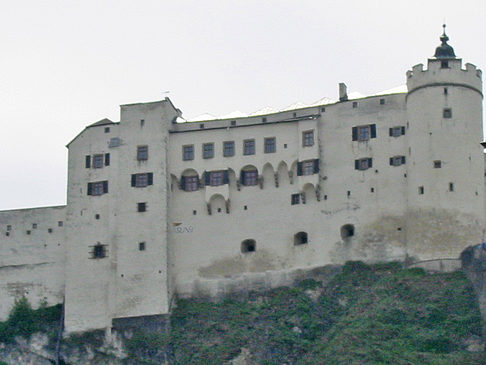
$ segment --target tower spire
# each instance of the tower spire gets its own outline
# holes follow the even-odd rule
[[[445,23],[442,25],[443,29],[443,33],[440,38],[442,44],[438,47],[436,49],[434,57],[442,59],[451,59],[456,58],[453,47],[452,47],[446,43],[450,40],[446,33],[446,25]]]

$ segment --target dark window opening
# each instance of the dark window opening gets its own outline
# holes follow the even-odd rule
[[[231,121],[231,126],[236,126],[236,120],[232,120],[234,121]]]
[[[276,138],[274,137],[270,137],[272,138],[265,138],[264,141],[264,153],[275,153],[276,151]]]
[[[97,154],[93,156],[93,168],[102,168],[103,166],[103,158],[104,158],[102,154]]]
[[[131,186],[134,187],[146,187],[150,185],[153,185],[153,173],[140,173],[138,174],[132,174],[131,177]]]
[[[197,215],[197,211],[195,210],[193,210],[193,215]]]
[[[300,195],[302,194],[292,194],[291,197],[291,205],[301,204],[300,203]]]
[[[367,141],[372,138],[376,138],[376,124],[369,124],[371,125],[366,125],[362,126],[352,127],[352,140],[355,141]]]
[[[433,167],[436,168],[441,168],[441,160],[435,160],[433,163]]]
[[[226,169],[222,171],[215,171],[205,172],[205,184],[211,186],[218,186],[226,184],[230,183],[229,182],[229,173]]]
[[[287,148],[287,144],[284,144],[284,149],[286,149]]]
[[[181,179],[181,186],[182,190],[187,191],[197,191],[199,187],[199,177],[197,176],[182,176]]]
[[[359,102],[353,102],[352,105],[353,108],[357,108],[359,104],[357,103]]]
[[[448,89],[446,86],[443,90],[444,95],[447,95],[448,93]]]
[[[263,123],[267,122],[267,118],[265,117],[263,117],[262,120]]]
[[[29,231],[28,229],[26,232],[27,235],[30,235],[31,233],[30,229]]]
[[[104,133],[109,133],[110,131],[110,127],[105,127],[104,129]]]
[[[241,182],[244,186],[254,186],[258,184],[258,171],[256,170],[242,170],[240,174],[240,178]]]
[[[384,105],[385,103],[385,99],[380,99],[380,105]]]
[[[63,225],[63,221],[58,221],[58,227],[62,227]]]
[[[441,63],[441,68],[449,68],[449,66],[448,61],[442,60]]]
[[[443,111],[443,118],[447,118],[448,119],[452,118],[452,112],[451,108],[444,108]]]
[[[252,239],[248,239],[241,242],[241,251],[242,253],[246,253],[255,252],[256,250],[256,241]]]
[[[373,187],[371,187],[370,192],[373,193],[375,192],[373,191],[375,191]]]
[[[37,223],[33,223],[32,226],[33,229],[37,229]]]
[[[304,131],[302,134],[303,141],[303,145],[304,147],[313,146],[314,144],[314,132],[313,130],[311,131]]]
[[[341,227],[341,237],[343,240],[354,236],[355,232],[355,229],[353,225],[351,224],[346,224]]]
[[[144,242],[139,242],[138,247],[139,245],[139,251],[145,251],[146,247],[146,243]]]
[[[306,244],[308,243],[308,234],[305,232],[299,232],[294,235],[294,246]]]
[[[326,195],[324,195],[324,200],[327,200],[328,198],[328,196]]]
[[[12,227],[11,225],[7,225],[7,231],[11,231]]]
[[[449,190],[450,192],[454,191],[454,183],[450,182],[449,185]]]
[[[97,259],[106,257],[106,245],[103,245],[99,243],[95,244],[97,245],[92,246],[91,257],[92,258]]]
[[[10,235],[10,232],[6,232],[5,235],[8,236]]]
[[[194,158],[194,145],[185,145],[187,146],[183,146],[183,160],[186,161],[193,160]]]
[[[147,203],[145,202],[140,202],[138,203],[137,204],[137,212],[145,212],[147,208]]]
[[[296,116],[297,118],[297,113],[295,111],[293,114],[294,119]]]
[[[351,195],[351,191],[348,190],[347,193],[347,194],[348,199]]]
[[[355,169],[358,170],[366,170],[372,167],[372,158],[362,158],[364,159],[355,160]]]
[[[95,214],[95,219],[98,220],[100,219],[100,214]]]
[[[143,161],[148,160],[148,146],[144,145],[145,146],[137,146],[137,160],[139,161]]]
[[[48,228],[48,233],[52,233],[53,231],[53,229],[52,228]]]
[[[419,186],[418,191],[419,194],[422,195],[424,194],[424,186]]]
[[[204,129],[204,124],[200,124],[200,129]]]
[[[101,181],[99,182],[92,182],[87,184],[87,195],[96,196],[100,196],[100,195],[108,193],[108,181]]]
[[[223,210],[220,208],[218,208],[217,211],[219,213]]]
[[[324,108],[323,106],[321,109],[321,112],[325,112],[326,110],[325,106]]]
[[[140,121],[140,126],[143,127],[145,125],[145,121],[146,120],[142,119]]]

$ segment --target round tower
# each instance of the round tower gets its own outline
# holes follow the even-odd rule
[[[447,258],[457,258],[465,247],[482,242],[484,234],[485,199],[484,188],[485,178],[483,148],[480,144],[483,138],[482,117],[482,90],[481,71],[468,62],[463,69],[461,59],[456,57],[454,50],[449,44],[444,25],[444,31],[440,39],[442,44],[436,48],[434,57],[428,59],[427,70],[421,64],[414,66],[412,70],[407,72],[407,84],[408,92],[406,101],[408,149],[407,170],[408,203],[407,216],[407,238],[409,255],[416,259]]]

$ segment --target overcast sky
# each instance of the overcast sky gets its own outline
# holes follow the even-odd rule
[[[448,22],[447,32],[458,57],[486,69],[485,25],[486,1],[412,1],[236,0],[82,1],[18,1],[3,2],[0,15],[0,112],[1,134],[0,209],[7,209],[65,204],[67,161],[66,144],[87,125],[106,117],[119,122],[119,104],[160,100],[168,95],[186,119],[205,113],[223,115],[237,110],[247,113],[269,106],[282,108],[297,101],[311,103],[325,96],[337,99],[338,82],[346,82],[348,90],[368,94],[405,84],[405,72],[417,63],[425,63],[438,45],[444,19]]]

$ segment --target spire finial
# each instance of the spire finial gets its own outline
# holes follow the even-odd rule
[[[449,45],[447,43],[449,39],[449,38],[446,33],[446,27],[445,20],[442,26],[443,28],[443,33],[440,38],[442,45],[436,48],[435,56],[433,56],[437,58],[448,59],[453,59],[456,57],[453,48]]]
[[[442,25],[443,29],[443,33],[441,37],[440,38],[441,41],[443,45],[446,44],[449,39],[449,38],[446,34],[446,25],[445,23]]]

